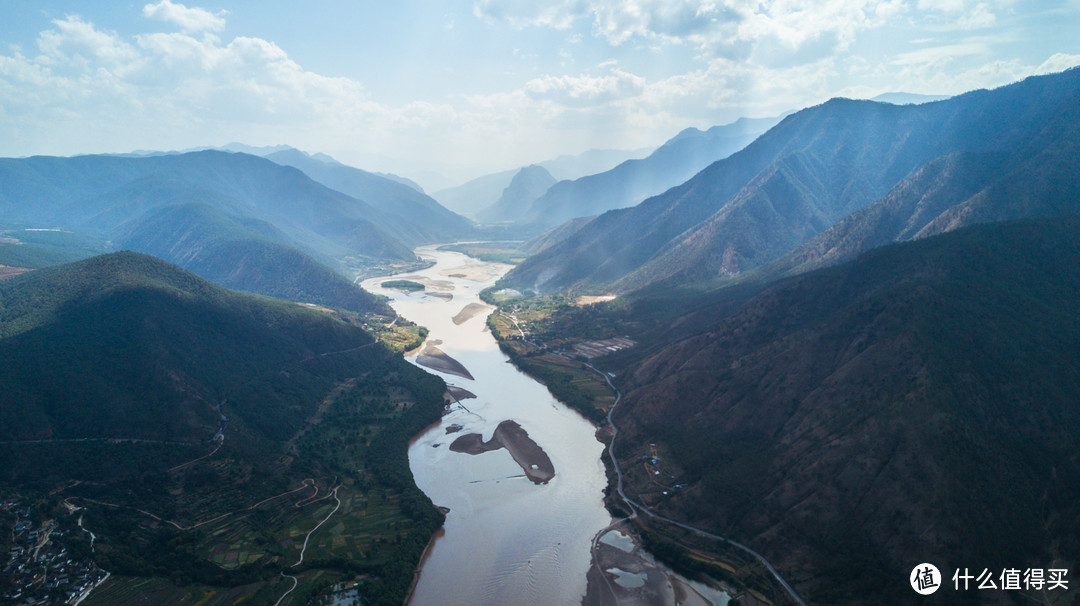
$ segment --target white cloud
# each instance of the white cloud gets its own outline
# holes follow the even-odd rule
[[[116,33],[97,30],[92,23],[86,22],[77,16],[69,16],[62,20],[53,20],[56,29],[39,33],[38,46],[46,62],[56,61],[74,63],[84,66],[94,62],[98,62],[111,65],[130,60],[137,56],[137,52],[128,44],[120,40]]]
[[[600,104],[637,95],[644,91],[645,78],[613,68],[608,75],[600,76],[583,75],[575,76],[555,76],[547,75],[525,82],[524,90],[531,98],[553,100],[563,104],[572,106]]]
[[[594,147],[636,148],[659,143],[687,126],[707,127],[743,116],[767,116],[817,103],[839,93],[870,97],[874,91],[952,94],[1080,65],[1080,55],[1048,52],[1037,59],[1000,55],[1000,49],[1017,45],[999,25],[979,37],[953,35],[961,19],[1006,21],[1009,6],[992,0],[950,0],[924,12],[899,0],[719,0],[693,3],[681,0],[556,0],[542,4],[524,0],[478,0],[473,11],[496,26],[563,28],[569,54],[552,53],[548,63],[527,32],[511,40],[535,68],[493,92],[472,95],[469,88],[435,91],[421,98],[387,104],[357,79],[326,76],[299,65],[283,47],[263,38],[222,36],[225,16],[163,0],[146,6],[144,15],[179,25],[178,30],[121,36],[74,15],[54,21],[37,38],[37,52],[0,51],[0,154],[100,152],[189,147],[238,140],[254,144],[288,143],[313,150],[381,152],[401,157],[484,163],[488,169],[505,168]],[[878,56],[843,52],[895,21],[903,25],[901,47],[884,47]],[[473,25],[458,17],[457,29]]]
[[[978,42],[963,42],[955,44],[930,47],[899,54],[891,63],[895,65],[933,65],[939,67],[959,57],[984,54],[990,54],[990,49],[986,45]]]
[[[479,0],[473,7],[477,15],[490,21],[509,23],[512,27],[541,26],[568,28],[575,20],[588,19],[595,34],[615,47],[636,40],[665,44],[689,44],[709,56],[749,56],[760,46],[768,47],[760,53],[769,56],[783,55],[786,60],[797,59],[808,51],[813,55],[800,60],[813,60],[828,52],[848,48],[859,31],[879,26],[904,12],[903,0],[766,0],[762,1],[744,0],[597,0],[587,3],[569,0],[551,3],[537,3],[518,0]]]
[[[190,8],[182,4],[174,3],[169,0],[161,0],[155,4],[146,4],[142,10],[144,17],[173,23],[180,26],[183,31],[191,33],[207,31],[220,31],[224,29],[226,23],[225,18],[226,11],[220,11],[216,14],[202,8],[196,7]]]
[[[1034,70],[1034,74],[1041,75],[1060,72],[1080,65],[1080,55],[1057,53],[1049,58]]]

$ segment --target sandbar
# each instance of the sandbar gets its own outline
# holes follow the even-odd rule
[[[485,442],[481,434],[473,433],[463,435],[457,438],[450,446],[451,451],[476,455],[506,447],[514,460],[522,469],[527,477],[535,484],[545,484],[555,476],[555,470],[550,459],[539,445],[529,437],[527,432],[515,421],[505,420],[498,425],[494,432],[491,440]]]
[[[474,302],[467,305],[452,318],[453,323],[456,325],[460,325],[474,317],[478,314],[489,309],[490,308],[486,305]]]
[[[463,388],[457,386],[449,385],[447,387],[447,391],[454,400],[457,401],[468,399],[475,399],[477,395]]]
[[[429,343],[421,352],[416,359],[417,364],[435,370],[449,374],[473,380],[475,379],[468,370],[459,362],[445,353],[437,347]]]

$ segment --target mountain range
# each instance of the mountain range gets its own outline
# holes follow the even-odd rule
[[[442,208],[433,200],[407,186],[356,169],[312,159],[290,150],[276,152],[280,162],[292,161],[341,188],[377,201],[374,205],[320,183],[295,168],[251,155],[213,151],[134,157],[98,156],[51,158],[0,159],[0,207],[6,229],[44,228],[58,229],[95,243],[99,248],[128,248],[158,255],[227,286],[276,297],[301,297],[310,302],[361,310],[372,308],[373,300],[340,274],[350,265],[350,273],[372,264],[414,262],[413,246],[472,234],[471,222]]]
[[[743,118],[731,124],[716,126],[704,131],[694,128],[685,129],[645,158],[628,160],[605,172],[555,184],[542,196],[535,200],[519,220],[545,229],[578,217],[597,215],[610,210],[634,205],[648,197],[662,192],[685,181],[706,166],[741,149],[779,120],[774,118],[758,119]]]
[[[904,106],[838,99],[793,114],[742,150],[707,167],[690,180],[636,206],[604,213],[562,242],[519,264],[504,280],[509,286],[543,292],[565,289],[626,292],[652,284],[715,284],[753,272],[796,250],[844,219],[849,231],[857,223],[873,244],[951,229],[981,221],[1070,212],[1072,202],[1076,99],[1080,86],[1080,69],[1035,78],[990,91],[982,90],[931,103]],[[827,256],[851,258],[823,240],[786,262],[788,269]],[[904,212],[918,212],[911,224],[923,223],[918,230],[892,228],[876,221],[910,222]],[[1051,196],[1023,194],[1044,185],[1055,193]],[[821,237],[858,239],[848,231]],[[857,217],[852,213],[880,204]]]
[[[495,203],[477,213],[477,218],[482,221],[492,223],[517,221],[537,198],[541,196],[552,186],[556,183],[556,179],[545,169],[538,165],[530,165],[519,170],[514,176]]]
[[[472,217],[496,203],[504,189],[509,186],[512,180],[522,169],[518,168],[489,174],[474,178],[463,184],[438,190],[432,195],[442,204],[456,212]],[[551,160],[541,162],[534,164],[545,169],[557,180],[569,180],[606,171],[620,163],[630,159],[644,157],[654,150],[650,148],[634,150],[588,150],[579,154],[567,154]]]

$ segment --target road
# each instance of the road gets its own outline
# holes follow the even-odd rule
[[[607,415],[607,421],[612,430],[612,437],[608,447],[608,453],[617,477],[616,487],[618,495],[630,508],[633,513],[632,518],[639,511],[653,519],[668,523],[701,536],[722,542],[737,548],[752,556],[765,567],[776,580],[788,593],[795,602],[801,606],[807,606],[805,602],[783,578],[775,568],[760,554],[751,548],[738,542],[689,525],[658,514],[648,507],[632,499],[625,493],[622,470],[615,454],[615,445],[619,430],[613,420],[613,416],[617,406],[621,401],[621,392],[614,386],[608,374],[601,371],[590,364],[585,363],[586,366],[603,377],[616,396],[615,400]]]
[[[297,561],[292,567],[302,564],[310,536],[320,528],[340,508],[341,502],[337,495],[338,490],[340,486],[336,486],[331,493],[336,502],[335,507],[328,513],[326,517],[317,524],[305,537],[301,552]],[[280,575],[293,581],[293,585],[276,601],[274,606],[279,606],[286,597],[295,590],[298,585],[298,580],[296,576],[285,574],[284,569]]]

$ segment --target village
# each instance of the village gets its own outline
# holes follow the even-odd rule
[[[30,606],[58,604],[78,604],[89,591],[107,576],[106,572],[97,567],[92,558],[76,556],[63,543],[70,532],[90,532],[84,529],[64,529],[55,519],[36,520],[41,518],[23,498],[9,496],[0,501],[0,508],[6,528],[0,529],[7,537],[7,560],[0,572],[0,599],[3,603]]]

